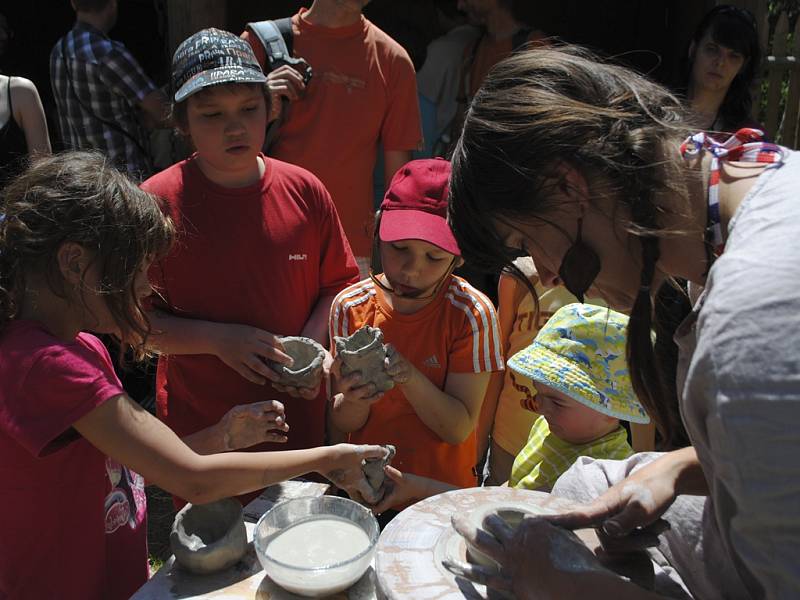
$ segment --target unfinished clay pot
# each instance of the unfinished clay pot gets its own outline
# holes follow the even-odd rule
[[[360,371],[364,384],[371,383],[375,385],[377,392],[385,392],[394,387],[394,382],[386,372],[384,366],[384,361],[386,357],[386,348],[383,342],[383,335],[381,329],[365,326],[358,330],[348,337],[335,337],[336,353],[342,359],[341,374],[345,376],[355,371]]]
[[[383,458],[366,459],[362,468],[368,483],[373,493],[369,497],[365,497],[366,501],[374,505],[382,499],[385,491],[382,488],[385,478],[384,466],[390,464],[396,452],[395,446],[391,445],[382,445],[389,453]]]
[[[483,526],[483,521],[489,514],[496,513],[511,527],[515,529],[521,522],[525,516],[537,514],[536,507],[529,506],[524,504],[495,503],[491,503],[482,506],[471,513],[469,519],[471,525],[477,528],[485,530]],[[470,562],[487,567],[497,567],[498,565],[494,560],[482,552],[466,541],[467,547],[467,558]]]
[[[309,388],[316,388],[320,383],[323,371],[323,362],[326,350],[314,340],[306,337],[288,336],[280,338],[285,353],[293,358],[294,362],[291,367],[270,361],[270,367],[278,373],[280,380],[274,383],[287,386]]]
[[[229,498],[202,505],[187,504],[175,517],[170,536],[170,545],[177,562],[189,571],[200,574],[206,574],[226,569],[240,560],[247,549],[247,539],[242,506],[237,500]]]

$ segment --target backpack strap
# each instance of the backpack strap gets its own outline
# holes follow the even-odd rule
[[[247,23],[246,28],[256,36],[264,48],[267,58],[269,70],[272,70],[273,66],[276,62],[286,61],[292,57],[293,43],[293,34],[291,17],[277,20],[269,20]]]
[[[271,71],[282,65],[297,65],[302,63],[305,67],[302,72],[306,85],[311,77],[311,69],[303,60],[293,58],[293,29],[291,16],[276,20],[270,20],[248,23],[245,27],[257,37],[265,50],[266,58],[265,72]],[[272,122],[268,125],[262,150],[267,154],[276,141],[281,127],[286,118],[289,103],[286,98],[281,98],[282,109],[280,118]]]
[[[274,21],[274,22],[282,36],[287,49],[287,53],[289,57],[293,56],[293,39],[294,35],[292,23],[292,17],[285,17]]]

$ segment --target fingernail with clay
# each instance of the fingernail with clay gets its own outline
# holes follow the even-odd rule
[[[623,531],[621,525],[616,521],[611,520],[604,523],[602,529],[608,536],[613,537],[623,537]]]

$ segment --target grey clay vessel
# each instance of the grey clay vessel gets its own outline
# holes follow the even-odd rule
[[[392,445],[383,445],[389,452],[384,458],[366,459],[362,468],[368,483],[373,493],[370,497],[364,499],[373,504],[379,502],[383,497],[384,492],[381,488],[385,479],[384,467],[391,462],[396,453],[396,448]]]
[[[323,371],[323,362],[325,354],[325,349],[313,339],[295,336],[280,337],[285,353],[293,358],[294,362],[290,368],[270,360],[270,367],[277,372],[281,379],[275,383],[288,386],[310,388],[315,388],[320,383]]]
[[[335,337],[336,352],[342,361],[341,374],[345,376],[355,371],[360,371],[364,384],[371,383],[375,385],[377,392],[385,392],[394,387],[394,382],[385,370],[384,363],[386,356],[386,347],[383,343],[383,334],[379,328],[365,326],[358,330],[348,337]]]
[[[170,545],[177,562],[189,571],[199,574],[207,574],[223,570],[233,565],[241,559],[247,548],[247,538],[241,503],[234,499],[228,498],[211,503],[202,505],[188,504],[176,514],[170,536]]]
[[[535,514],[530,507],[521,503],[493,502],[479,507],[470,514],[469,518],[471,525],[478,529],[484,529],[484,519],[490,514],[495,513],[508,524],[511,528],[516,529],[519,525],[525,516]],[[498,564],[491,558],[466,541],[467,549],[467,557],[468,561],[485,567],[497,568]]]

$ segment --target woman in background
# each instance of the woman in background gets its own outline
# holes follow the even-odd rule
[[[35,85],[28,79],[0,74],[0,188],[4,187],[6,182],[20,171],[24,165],[24,158],[33,153],[50,154],[51,150],[46,121],[41,101]],[[12,36],[12,31],[5,16],[0,13],[0,57],[4,53]]]
[[[719,5],[708,12],[696,29],[690,44],[682,81],[679,86],[685,94],[697,126],[707,131],[724,133],[723,138],[743,127],[763,129],[753,118],[753,103],[751,91],[761,62],[761,52],[756,21],[752,14],[745,9],[727,5]]]

